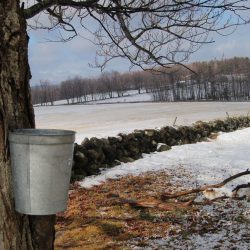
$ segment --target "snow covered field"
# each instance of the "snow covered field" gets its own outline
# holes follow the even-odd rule
[[[35,107],[36,123],[37,128],[50,128],[74,130],[77,132],[76,136],[76,140],[79,144],[85,137],[97,137],[114,136],[121,132],[130,132],[136,129],[154,128],[173,124],[175,117],[178,117],[175,125],[187,125],[199,120],[205,121],[217,118],[226,118],[226,112],[228,112],[230,116],[237,115],[246,115],[250,110],[250,103],[246,102],[182,102],[180,103],[125,103],[109,104],[87,105],[73,105],[51,106],[43,106]]]

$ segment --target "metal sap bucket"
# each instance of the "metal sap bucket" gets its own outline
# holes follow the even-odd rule
[[[14,188],[15,208],[19,213],[34,215],[44,215],[55,214],[66,209],[69,185],[70,181],[75,135],[74,131],[47,129],[18,129],[9,134],[11,161]]]

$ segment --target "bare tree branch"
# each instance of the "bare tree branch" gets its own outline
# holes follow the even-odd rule
[[[47,28],[48,30],[60,29],[71,34],[65,39],[60,31],[63,41],[67,41],[80,34],[77,30],[79,26],[76,19],[79,18],[81,27],[93,34],[93,42],[98,45],[97,56],[103,60],[96,62],[97,66],[102,68],[111,60],[115,58],[120,57],[128,59],[130,63],[144,69],[149,69],[161,70],[177,64],[185,66],[184,64],[189,59],[190,55],[198,50],[204,44],[214,42],[209,36],[211,32],[217,33],[223,35],[232,33],[238,25],[249,23],[249,18],[246,14],[250,7],[248,1],[244,0],[194,0],[196,1],[186,0],[179,1],[171,0],[160,0],[162,1],[150,0],[143,1],[135,0],[87,0],[83,1],[61,0],[40,0],[29,6],[26,6],[23,11],[27,20],[43,12],[49,16],[51,21],[51,26]],[[43,24],[39,26],[34,25],[33,28],[46,28]],[[95,21],[95,25],[91,29],[92,23],[91,22]]]
[[[223,186],[229,182],[240,177],[245,175],[249,175],[250,173],[249,169],[246,170],[246,171],[238,173],[228,178],[217,184],[208,185],[198,188],[190,190],[180,192],[172,194],[167,194],[169,193],[162,194],[161,198],[164,200],[171,199],[171,198],[175,198],[186,195],[190,194],[197,193],[205,191],[209,189],[222,187]],[[238,190],[237,189],[237,188],[233,190],[234,191]]]

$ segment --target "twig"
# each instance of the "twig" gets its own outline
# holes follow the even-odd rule
[[[175,117],[173,124],[173,128],[175,126],[177,119],[177,117]]]
[[[245,170],[247,171],[241,172],[230,177],[217,184],[202,186],[204,187],[196,188],[191,190],[179,192],[178,193],[170,194],[166,193],[161,195],[161,199],[164,200],[172,198],[176,198],[182,196],[190,194],[202,192],[208,189],[214,188],[218,188],[223,186],[227,183],[233,180],[242,176],[250,174],[250,173],[249,169]]]

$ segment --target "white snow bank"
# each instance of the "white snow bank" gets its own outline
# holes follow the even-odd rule
[[[174,170],[177,172],[187,171],[195,178],[186,179],[185,184],[189,186],[211,184],[220,182],[231,175],[244,171],[250,167],[250,128],[245,129],[236,131],[235,132],[222,134],[218,136],[217,140],[210,142],[203,142],[195,144],[190,144],[174,147],[169,151],[144,155],[143,158],[131,163],[124,163],[111,169],[105,170],[100,175],[96,176],[87,177],[80,183],[82,187],[89,188],[94,185],[98,185],[109,179],[117,178],[131,174],[134,175],[149,171],[165,170],[169,171]],[[243,176],[231,182],[220,190],[223,193],[230,194],[233,186],[240,184],[250,182],[250,175],[247,176]],[[178,180],[178,175],[174,178]]]

